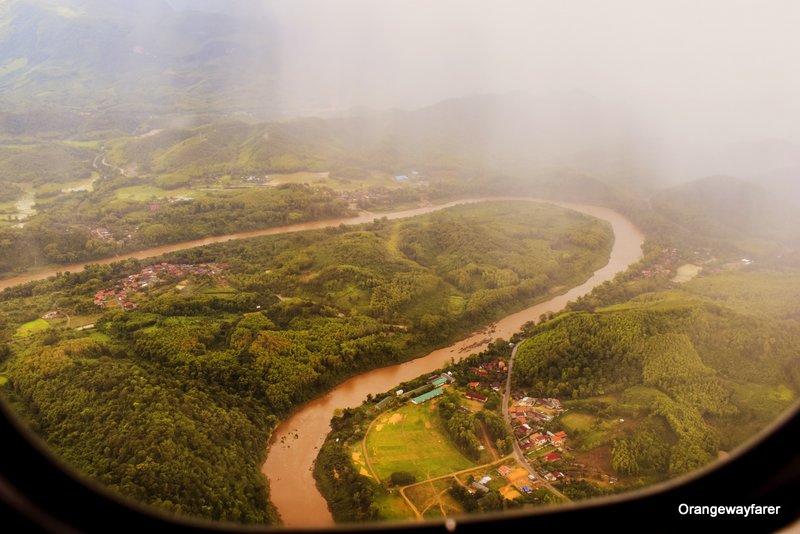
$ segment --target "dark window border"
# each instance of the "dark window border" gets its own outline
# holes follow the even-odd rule
[[[392,524],[378,523],[338,527],[332,531],[354,531],[475,532],[486,533],[489,529],[525,533],[547,529],[566,531],[664,532],[725,531],[775,532],[790,526],[800,529],[800,402],[756,437],[730,457],[680,479],[635,492],[569,505],[494,515],[465,517],[449,523],[437,522]],[[75,472],[60,460],[0,402],[0,435],[3,441],[0,458],[0,530],[7,532],[97,532],[182,533],[275,532],[274,528],[243,526],[181,518],[126,499]],[[716,517],[681,515],[677,507],[683,503],[694,505],[772,505],[781,507],[778,515],[749,517],[723,516]]]

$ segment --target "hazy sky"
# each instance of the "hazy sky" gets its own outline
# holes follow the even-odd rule
[[[765,1],[719,0],[670,1],[610,0],[597,1],[467,0],[257,0],[278,22],[281,47],[280,81],[285,99],[308,102],[320,111],[359,105],[417,107],[450,97],[489,92],[526,91],[541,93],[577,91],[621,102],[657,122],[662,129],[694,139],[722,135],[732,140],[756,132],[800,140],[800,2],[789,0]]]

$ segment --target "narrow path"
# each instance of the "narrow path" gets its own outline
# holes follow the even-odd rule
[[[486,468],[492,466],[500,461],[512,458],[513,454],[509,454],[495,461],[454,472],[427,479],[423,481],[417,482],[403,487],[404,490],[422,484],[436,481],[447,478],[454,478],[458,475],[466,473],[475,470]]]
[[[483,440],[493,460],[493,463],[499,459],[499,455],[497,450],[494,444],[491,440],[489,436],[484,423],[480,421],[479,425],[481,429]]]
[[[423,516],[416,507],[411,500],[405,493],[406,489],[411,486],[401,487],[399,491],[400,494],[414,514],[417,521],[423,521]]]
[[[449,478],[453,478],[456,482],[464,487],[468,487],[458,479],[458,475],[480,469],[491,467],[503,460],[511,459],[513,455],[509,454],[501,458],[499,458],[489,463],[471,467],[466,469],[442,475],[404,486],[398,489],[400,494],[413,512],[417,521],[422,521],[424,512],[430,508],[434,504],[433,502],[425,503],[425,507],[421,513],[406,494],[406,490],[426,484],[432,484],[433,482]],[[438,500],[443,515],[446,516],[441,501],[441,497],[448,489],[444,489],[434,499]]]
[[[371,476],[380,484],[381,480],[378,476],[373,467],[369,456],[366,443],[367,437],[378,419],[381,415],[379,413],[379,416],[373,419],[365,433],[364,437],[361,441],[361,447],[367,469]]]

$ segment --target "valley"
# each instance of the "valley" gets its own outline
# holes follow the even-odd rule
[[[595,286],[613,279],[614,275],[639,259],[643,236],[629,221],[611,211],[588,206],[572,206],[573,209],[585,210],[594,215],[610,221],[614,229],[614,245],[608,262],[602,269],[598,269],[589,280],[565,292],[538,304],[507,316],[491,324],[486,331],[480,331],[447,347],[438,349],[423,357],[395,366],[378,369],[348,380],[325,395],[307,405],[278,426],[271,440],[271,447],[262,471],[270,478],[270,487],[277,489],[273,498],[285,524],[298,527],[330,525],[331,521],[326,512],[327,506],[322,498],[315,496],[311,489],[314,483],[310,469],[329,429],[329,422],[335,410],[358,407],[366,396],[385,391],[395,385],[439,368],[453,359],[457,360],[484,349],[496,339],[509,339],[526,323],[537,320],[542,314],[558,310],[569,301],[587,293]]]
[[[797,9],[787,0],[764,7],[752,0],[645,6],[632,0],[578,5],[510,0],[497,3],[312,0],[1,0],[0,7],[0,420],[5,445],[0,458],[0,523],[7,532],[218,531],[430,529],[470,532],[582,529],[599,524],[624,532],[783,531],[799,525],[797,436],[800,420],[800,154]],[[742,518],[734,511],[706,518],[706,504],[713,510],[781,510]]]
[[[458,205],[414,218],[407,212],[355,226],[331,225],[329,229],[279,234],[180,250],[166,256],[173,264],[194,265],[216,263],[230,265],[217,282],[187,272],[170,277],[138,298],[135,309],[106,308],[99,318],[94,298],[121,277],[134,274],[147,265],[133,259],[106,265],[91,265],[83,270],[7,289],[0,310],[7,315],[9,329],[52,311],[54,301],[68,317],[91,317],[93,328],[72,328],[55,319],[43,328],[13,339],[3,373],[11,399],[59,452],[124,493],[151,500],[156,494],[146,479],[126,474],[125,466],[152,459],[153,477],[163,469],[177,469],[189,476],[198,469],[208,472],[209,464],[227,440],[209,429],[202,455],[189,461],[187,442],[195,433],[176,434],[164,423],[135,449],[122,445],[120,433],[110,434],[101,421],[122,416],[134,431],[152,417],[165,417],[165,401],[178,393],[180,383],[193,383],[191,396],[184,395],[183,425],[196,425],[199,406],[210,401],[218,412],[216,420],[230,420],[218,430],[243,440],[237,467],[226,460],[215,468],[221,483],[234,471],[243,473],[236,484],[257,485],[255,464],[278,417],[288,415],[293,407],[358,371],[416,357],[427,348],[506,314],[526,300],[540,300],[555,287],[576,284],[606,262],[612,233],[603,222],[548,204],[505,200]],[[91,426],[91,436],[71,425],[79,423],[49,393],[51,387],[82,398],[81,409],[106,413]],[[221,501],[212,513],[244,522],[264,517],[266,507],[235,496],[236,501]],[[485,220],[482,240],[456,238],[477,218]],[[576,236],[595,235],[602,248],[591,253],[569,242]],[[169,501],[201,513],[193,502],[170,492]],[[440,234],[447,227],[455,240],[440,242],[432,221]],[[162,445],[165,432],[176,446],[166,455]],[[33,396],[38,414],[63,413],[55,419],[33,416]],[[129,391],[120,401],[109,402],[109,393]],[[520,325],[499,323],[502,333]],[[627,261],[615,246],[614,261]],[[144,408],[145,420],[136,415],[136,405]],[[543,236],[562,236],[548,245]],[[639,245],[635,242],[627,249],[635,254]],[[471,351],[477,340],[463,343]]]

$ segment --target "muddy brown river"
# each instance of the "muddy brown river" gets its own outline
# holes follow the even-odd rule
[[[496,200],[515,200],[507,197],[484,197],[486,198],[463,199],[439,205],[433,205],[407,210],[383,213],[363,212],[355,217],[346,217],[313,221],[258,230],[209,237],[150,248],[106,258],[86,261],[72,264],[35,270],[10,278],[0,279],[0,290],[33,281],[42,280],[55,275],[60,272],[80,272],[89,264],[98,264],[103,265],[121,261],[129,258],[142,259],[150,258],[169,253],[216,243],[269,235],[273,235],[334,227],[341,224],[354,225],[370,222],[377,218],[400,219],[428,213],[457,205]]]
[[[277,508],[286,527],[305,528],[332,526],[333,520],[326,503],[317,490],[312,472],[317,453],[330,429],[330,422],[335,410],[360,405],[368,394],[384,392],[398,384],[434,370],[448,362],[482,350],[495,338],[508,339],[528,321],[537,320],[542,313],[561,310],[568,302],[588,293],[596,286],[611,279],[640,258],[644,236],[628,219],[611,209],[581,204],[544,201],[537,199],[484,198],[455,202],[440,206],[387,214],[390,219],[411,216],[462,203],[495,200],[524,200],[546,202],[588,214],[607,221],[612,225],[615,240],[608,264],[594,273],[586,282],[556,297],[508,316],[449,346],[414,360],[360,374],[344,382],[326,394],[306,404],[276,428],[268,446],[267,459],[261,470],[270,481],[270,497]]]
[[[549,300],[508,316],[447,347],[411,361],[367,372],[353,377],[319,398],[306,404],[276,428],[269,443],[262,471],[270,481],[270,495],[280,514],[285,526],[298,528],[332,526],[333,521],[325,501],[317,490],[312,474],[312,469],[318,451],[330,429],[329,423],[336,408],[358,407],[369,393],[381,393],[402,382],[439,368],[452,358],[457,359],[482,350],[495,338],[508,339],[528,321],[537,320],[542,313],[561,310],[567,302],[591,291],[595,286],[612,279],[615,275],[640,258],[644,236],[628,219],[610,209],[588,205],[529,198],[497,197],[484,197],[454,201],[444,204],[388,213],[363,213],[356,217],[330,219],[212,237],[146,249],[129,254],[42,270],[0,280],[0,290],[20,284],[53,276],[60,272],[77,272],[83,270],[86,264],[108,264],[128,258],[143,259],[190,248],[232,240],[369,222],[378,217],[397,219],[420,215],[457,205],[487,201],[520,200],[549,203],[578,211],[607,221],[612,225],[615,240],[608,264],[593,274],[585,283]]]

